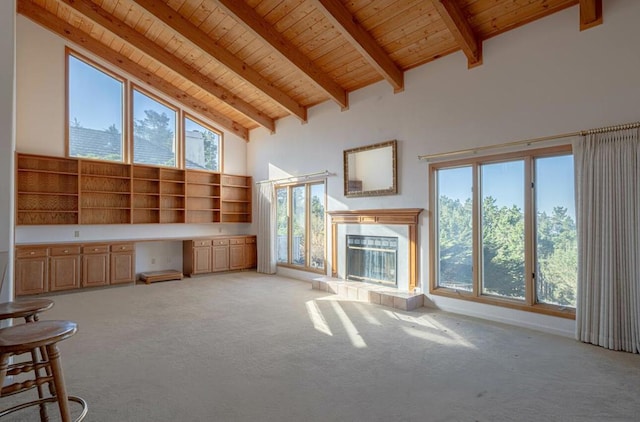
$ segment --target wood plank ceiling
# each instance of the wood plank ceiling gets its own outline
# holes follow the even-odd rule
[[[261,126],[273,132],[277,120],[290,115],[306,122],[308,107],[330,100],[346,110],[350,92],[385,79],[396,93],[412,87],[405,87],[403,73],[407,70],[460,50],[466,55],[469,68],[482,64],[482,44],[484,40],[575,5],[580,29],[587,29],[602,22],[602,0],[165,0],[17,0],[18,12],[76,45],[122,69],[134,77],[210,119],[221,128],[248,140],[250,130]]]

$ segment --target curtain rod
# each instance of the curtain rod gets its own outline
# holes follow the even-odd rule
[[[328,170],[324,170],[324,171],[312,173],[305,174],[296,176],[292,176],[283,178],[275,179],[269,179],[256,182],[256,184],[270,183],[279,182],[290,181],[294,181],[298,179],[303,179],[307,180],[314,177],[325,176],[329,176],[332,174]]]
[[[504,143],[495,145],[485,146],[442,153],[423,155],[419,155],[417,159],[427,161],[432,159],[464,154],[474,154],[480,151],[523,145],[528,146],[536,143],[578,136],[585,136],[591,134],[596,134],[609,132],[613,131],[640,128],[640,122],[604,127],[557,135],[542,137]]]

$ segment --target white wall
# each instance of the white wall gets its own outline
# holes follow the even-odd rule
[[[22,16],[18,16],[16,28],[17,105],[16,148],[17,152],[57,156],[65,156],[65,44],[69,46],[122,75],[119,70],[74,45],[69,45],[66,41]],[[18,226],[15,230],[16,243],[29,243],[71,241],[100,241],[104,240],[180,238],[224,234],[247,234],[251,226],[247,224],[155,224],[151,225],[80,225],[58,226]],[[177,242],[140,242],[136,247],[138,272],[166,268],[182,268],[181,248],[177,257],[168,258],[169,253],[177,250]],[[247,174],[246,161],[247,142],[233,134],[224,132],[223,138],[224,172],[235,174]],[[207,123],[203,117],[193,110],[186,110]],[[13,166],[12,154],[1,154],[8,159]],[[148,88],[145,83],[129,78],[134,82]],[[169,100],[154,90],[148,89],[160,97]],[[1,95],[0,102],[12,97]],[[9,173],[13,175],[11,168],[3,166]],[[1,118],[7,117],[11,113],[2,113]],[[79,231],[79,237],[74,237],[75,231]],[[13,198],[8,194],[2,197]],[[4,8],[6,2],[0,2]],[[216,128],[215,122],[209,122]],[[2,42],[7,43],[3,36]]]
[[[14,213],[14,181],[15,121],[15,77],[16,73],[15,66],[15,4],[13,0],[0,2],[0,62],[0,199],[0,250],[7,260],[5,280],[13,280]],[[11,299],[13,295],[12,283],[8,282],[3,284],[0,301],[6,301]],[[0,277],[2,277],[3,268],[0,268]]]
[[[309,124],[301,125],[294,117],[279,121],[275,136],[261,129],[252,130],[248,151],[247,163],[257,181],[285,174],[297,175],[327,169],[337,175],[328,179],[328,210],[418,207],[425,208],[420,220],[420,283],[425,291],[428,287],[428,164],[418,161],[417,156],[563,133],[640,120],[638,101],[640,97],[640,56],[637,43],[640,38],[640,1],[610,0],[604,3],[604,25],[579,33],[579,10],[576,6],[484,42],[484,65],[467,70],[465,57],[461,51],[405,73],[405,91],[398,94],[385,82],[351,93],[349,110],[342,112],[336,104],[328,102],[309,109]],[[398,170],[399,194],[395,196],[364,198],[344,198],[342,188],[342,150],[385,141],[390,139],[398,139]],[[429,299],[443,309],[530,326],[572,336],[574,321],[434,296]]]

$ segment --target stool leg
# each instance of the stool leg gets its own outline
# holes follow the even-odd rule
[[[0,355],[0,398],[2,395],[2,388],[4,385],[5,380],[8,367],[8,364],[11,354],[5,353]]]
[[[38,398],[40,399],[44,398],[43,386],[38,382],[40,378],[40,369],[34,367],[34,373],[35,379],[37,383],[37,387]],[[40,416],[41,422],[48,422],[48,417],[45,403],[41,403],[39,406],[40,410]],[[31,349],[31,358],[34,366],[38,364],[39,360],[38,355],[38,349]]]
[[[59,406],[62,422],[71,422],[70,412],[67,392],[65,386],[64,377],[60,361],[60,355],[57,344],[46,345],[46,350],[50,365],[54,381],[57,400]]]

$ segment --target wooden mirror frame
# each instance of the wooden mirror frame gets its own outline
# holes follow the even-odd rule
[[[344,165],[344,193],[345,197],[381,196],[397,194],[397,140],[392,140],[384,142],[346,150],[345,149],[343,155]],[[372,173],[374,172],[378,173],[382,171],[381,169],[386,169],[385,173],[390,172],[390,183],[378,189],[373,189],[365,190],[367,182],[366,180],[350,178],[349,167],[350,157],[354,157],[360,153],[370,153],[376,150],[386,149],[384,148],[391,148],[391,156],[388,163],[374,162]]]

